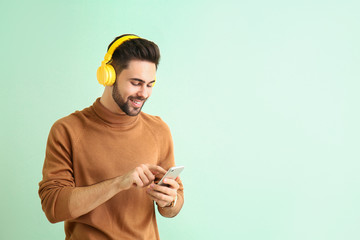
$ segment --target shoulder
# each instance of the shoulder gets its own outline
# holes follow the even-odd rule
[[[91,113],[88,108],[83,109],[83,110],[74,112],[69,115],[59,119],[53,124],[51,128],[50,133],[51,134],[66,136],[72,138],[77,136],[85,129],[87,120],[91,114]]]
[[[152,115],[142,112],[141,113],[141,117],[144,123],[153,130],[154,130],[159,133],[168,134],[170,133],[170,129],[166,122],[164,121],[163,120],[161,117]]]

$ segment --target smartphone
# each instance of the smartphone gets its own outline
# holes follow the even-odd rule
[[[184,166],[178,166],[174,167],[171,167],[158,183],[158,185],[166,186],[168,184],[163,183],[163,181],[165,178],[176,179],[184,168]]]

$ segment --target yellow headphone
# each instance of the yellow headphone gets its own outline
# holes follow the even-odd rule
[[[105,55],[104,59],[101,64],[97,71],[97,78],[99,83],[105,86],[109,86],[113,85],[116,79],[116,74],[115,70],[111,64],[110,64],[112,60],[112,56],[115,50],[123,43],[131,39],[141,38],[135,35],[127,35],[118,39],[111,45],[109,49]]]

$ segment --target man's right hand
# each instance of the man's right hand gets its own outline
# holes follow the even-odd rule
[[[163,175],[167,172],[162,167],[154,165],[146,164],[141,164],[141,165],[132,170],[124,175],[123,175],[119,177],[120,183],[120,187],[122,190],[126,190],[132,187],[145,187],[152,183],[155,179],[155,176],[161,174],[159,175]]]

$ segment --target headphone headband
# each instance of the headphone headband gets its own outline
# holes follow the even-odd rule
[[[133,39],[141,38],[135,35],[126,35],[116,40],[110,47],[106,54],[105,53],[104,61],[106,61],[106,63],[110,62],[112,58],[112,56],[114,52],[120,45],[126,41]]]

